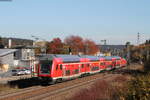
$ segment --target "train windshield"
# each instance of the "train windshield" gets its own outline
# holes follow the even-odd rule
[[[44,60],[40,61],[40,66],[41,64],[40,69],[40,73],[45,74],[50,74],[50,73],[52,66],[52,61],[50,60]]]

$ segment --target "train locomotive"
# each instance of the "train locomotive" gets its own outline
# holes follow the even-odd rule
[[[123,67],[126,66],[127,62],[125,59],[117,56],[108,56],[100,57],[96,56],[82,55],[59,55],[51,54],[47,54],[45,55],[41,55],[39,56],[38,73],[37,73],[39,78],[42,79],[43,82],[54,84],[56,82],[60,82],[64,80],[68,80],[80,77],[87,75],[93,74],[106,70],[111,70],[117,68]]]

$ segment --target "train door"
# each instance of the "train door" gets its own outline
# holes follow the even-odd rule
[[[120,60],[116,60],[116,68],[119,68],[121,64],[121,61]]]
[[[70,67],[70,76],[74,75],[74,64],[71,64]]]
[[[112,68],[112,61],[105,61],[106,66],[106,70],[111,70]]]
[[[56,72],[55,70],[56,74],[57,77],[62,77],[62,71],[63,73],[62,68],[62,64],[57,64],[56,67]]]
[[[113,69],[116,68],[116,59],[112,59],[112,67]]]
[[[86,65],[86,72],[89,73],[90,71],[90,64],[88,62]]]
[[[106,69],[104,61],[100,61],[100,71],[103,70],[105,70]]]
[[[79,68],[78,64],[76,64],[74,65],[73,74],[78,74],[79,72]]]
[[[80,69],[80,70],[83,75],[86,71],[86,67],[85,64],[81,64]]]

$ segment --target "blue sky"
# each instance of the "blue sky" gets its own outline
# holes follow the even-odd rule
[[[12,0],[12,2],[0,2],[0,35],[3,37],[9,37],[26,38],[33,39],[30,35],[34,35],[42,39],[51,40],[56,37],[60,37],[63,40],[66,36],[73,35],[78,35],[84,38],[88,38],[93,40],[97,43],[101,43],[100,40],[104,39],[108,40],[108,44],[125,44],[126,41],[130,41],[131,43],[136,44],[137,38],[137,32],[141,33],[141,43],[146,39],[150,39],[150,0]]]

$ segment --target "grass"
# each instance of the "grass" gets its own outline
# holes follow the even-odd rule
[[[0,93],[7,92],[8,91],[17,90],[19,88],[15,87],[12,87],[6,84],[0,84]]]

